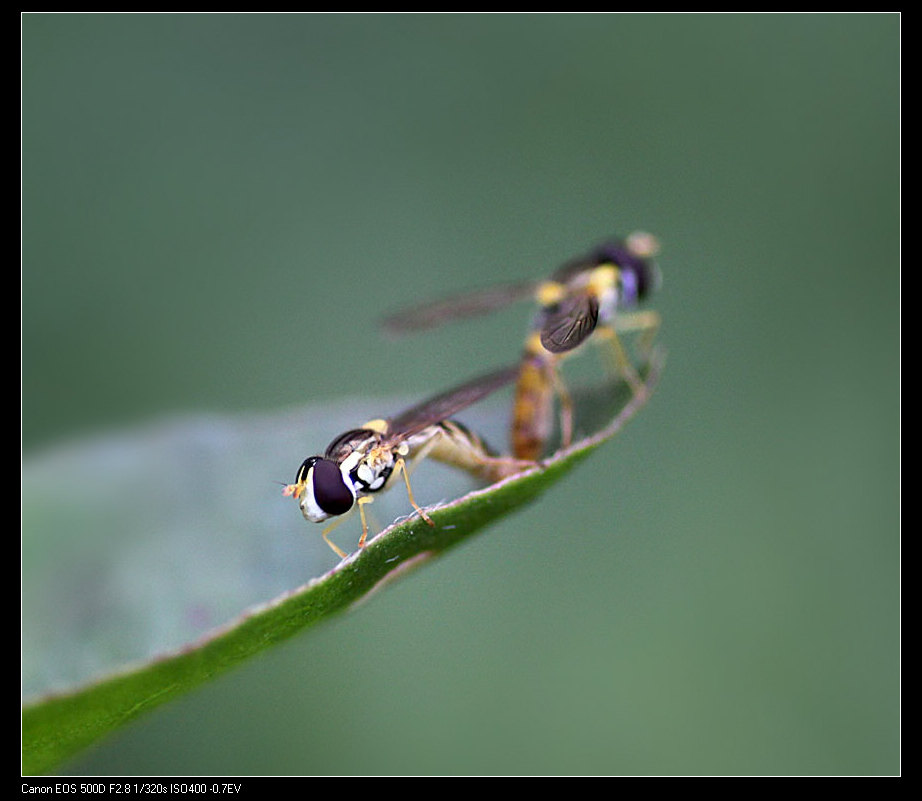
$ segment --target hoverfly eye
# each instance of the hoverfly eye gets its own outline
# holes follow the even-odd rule
[[[652,258],[636,253],[624,242],[618,241],[603,246],[594,254],[600,262],[607,261],[615,265],[619,270],[620,292],[620,301],[623,306],[631,306],[642,300],[658,287],[658,270]]]
[[[659,271],[655,262],[651,259],[638,257],[633,257],[630,268],[633,273],[636,296],[637,300],[642,300],[648,295],[653,292],[658,288],[659,280]]]
[[[310,469],[316,462],[320,460],[320,457],[316,456],[312,456],[304,460],[296,473],[295,484],[299,484],[305,481]]]
[[[332,516],[341,515],[349,511],[355,500],[352,492],[346,484],[342,473],[335,462],[325,459],[318,459],[313,465],[313,495],[316,503],[323,511]]]

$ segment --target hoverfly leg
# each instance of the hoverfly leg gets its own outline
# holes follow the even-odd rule
[[[606,326],[598,326],[597,332],[600,342],[604,341],[611,346],[606,351],[613,360],[613,369],[615,373],[623,376],[631,388],[633,394],[639,397],[646,392],[646,388],[636,369],[630,360],[621,340],[613,328]]]
[[[549,372],[554,388],[559,400],[560,408],[561,446],[565,448],[572,444],[573,432],[573,401],[568,389],[555,366],[551,366]]]
[[[336,518],[333,523],[326,527],[322,532],[322,536],[324,540],[329,546],[341,559],[345,559],[348,555],[334,543],[329,539],[328,534],[345,519],[346,515],[343,515]]]
[[[395,466],[395,471],[401,473],[404,479],[410,503],[428,525],[432,526],[436,525],[428,515],[416,502],[413,495],[409,479],[409,472],[405,461],[402,457],[397,459]],[[419,454],[414,457],[414,460],[425,458],[426,453],[430,450],[435,441],[434,438]]]
[[[367,538],[368,528],[364,506],[373,502],[374,498],[369,496],[358,497],[357,501],[362,523],[362,534],[357,545],[360,549],[364,547]]]
[[[654,341],[657,335],[661,321],[660,315],[655,310],[646,310],[644,311],[625,312],[618,315],[616,321],[616,327],[619,332],[641,332],[638,341],[638,349],[645,357],[649,356],[653,348]]]

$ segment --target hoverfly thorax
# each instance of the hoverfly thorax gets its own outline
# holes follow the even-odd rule
[[[343,474],[351,484],[357,494],[373,492],[383,489],[395,467],[396,461],[395,448],[381,446],[387,427],[386,421],[372,421],[361,428],[348,431],[338,437],[329,445],[325,454],[326,458],[338,463]]]
[[[348,474],[356,490],[363,493],[376,492],[384,488],[396,465],[396,449],[376,446],[364,453],[356,453],[356,457],[347,459],[343,465],[343,470],[348,470]]]
[[[418,306],[387,317],[383,323],[390,332],[399,333],[435,327],[440,324],[499,309],[510,303],[531,298],[537,306],[520,358],[510,435],[514,457],[528,462],[540,458],[552,430],[556,396],[559,402],[561,441],[564,448],[572,443],[574,406],[560,373],[560,363],[592,339],[604,348],[609,377],[623,379],[639,398],[647,391],[632,360],[635,354],[648,358],[661,320],[656,310],[637,308],[660,286],[660,273],[654,259],[660,248],[654,235],[640,231],[621,238],[609,240],[558,266],[545,280],[498,285]],[[627,348],[621,339],[623,334],[630,338]]]

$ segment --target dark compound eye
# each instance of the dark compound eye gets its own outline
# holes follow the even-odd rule
[[[299,468],[296,474],[295,480],[295,484],[299,484],[306,480],[309,470],[316,462],[320,460],[320,457],[316,456],[312,456],[304,460],[304,461]]]
[[[354,496],[346,484],[342,473],[335,462],[324,459],[317,459],[313,464],[313,493],[315,501],[322,510],[332,516],[341,515],[350,510],[354,502]]]
[[[594,255],[597,264],[612,263],[619,268],[621,284],[621,303],[626,306],[631,306],[643,299],[655,289],[658,282],[658,270],[652,259],[633,252],[624,241],[616,241],[599,247]]]
[[[658,269],[653,260],[634,256],[630,263],[630,267],[634,280],[634,289],[636,300],[642,300],[657,288],[658,282]]]

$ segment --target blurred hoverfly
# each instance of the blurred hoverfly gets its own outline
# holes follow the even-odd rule
[[[553,396],[559,397],[561,440],[564,447],[571,443],[573,427],[573,403],[559,373],[559,363],[590,338],[606,344],[615,374],[623,376],[637,394],[645,389],[617,333],[642,332],[648,349],[660,324],[657,312],[634,310],[659,284],[659,271],[653,259],[659,247],[653,235],[638,231],[625,238],[613,240],[563,264],[548,279],[493,287],[422,305],[384,318],[384,328],[394,334],[431,328],[448,321],[486,313],[527,298],[535,298],[539,307],[520,360],[511,425],[512,454],[523,461],[541,457],[553,427]]]
[[[520,460],[496,456],[479,437],[450,417],[514,381],[518,373],[518,366],[514,365],[483,375],[428,399],[386,420],[372,420],[360,428],[347,431],[334,439],[322,456],[310,456],[299,466],[294,483],[286,486],[282,494],[298,499],[303,516],[311,522],[321,522],[333,517],[338,519],[323,531],[323,538],[341,558],[347,555],[327,537],[329,533],[357,505],[362,519],[362,533],[358,546],[364,547],[368,532],[364,505],[371,502],[374,494],[385,489],[394,475],[402,473],[411,505],[430,526],[435,523],[415,501],[409,481],[409,472],[415,464],[427,457],[465,470],[482,480],[495,481],[529,465]]]

